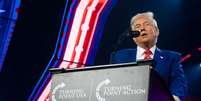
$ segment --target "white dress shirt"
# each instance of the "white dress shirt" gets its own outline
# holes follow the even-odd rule
[[[137,61],[141,60],[144,60],[144,55],[145,57],[144,51],[145,53],[145,49],[141,48],[142,47],[137,46],[137,50],[136,59]],[[151,53],[152,51],[151,58],[153,59],[156,48],[156,45],[155,45],[151,48],[150,49]]]

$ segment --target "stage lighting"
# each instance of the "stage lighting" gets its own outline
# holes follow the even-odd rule
[[[5,10],[0,9],[0,13],[1,13],[5,12]]]

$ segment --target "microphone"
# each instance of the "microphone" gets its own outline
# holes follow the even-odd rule
[[[130,39],[138,37],[140,35],[140,31],[134,30],[136,31],[132,31],[130,28],[128,29],[121,34],[118,39],[117,42],[113,47],[114,47],[114,50],[115,52],[122,43],[123,42],[128,38]]]
[[[140,35],[140,31],[135,30],[135,31],[130,30],[129,33],[129,37],[134,38],[138,37]]]

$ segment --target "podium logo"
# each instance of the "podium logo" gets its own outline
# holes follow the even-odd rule
[[[66,84],[62,82],[62,83],[59,84],[53,89],[52,94],[52,101],[57,101],[55,95],[57,90],[65,87],[66,85]]]
[[[96,97],[98,101],[106,101],[105,98],[101,97],[100,94],[100,88],[105,85],[108,85],[111,81],[108,79],[105,80],[99,83],[96,89]]]
[[[60,83],[53,88],[55,89],[52,89],[51,100],[54,101],[62,101],[60,100],[64,101],[68,101],[71,100],[69,101],[73,100],[78,101],[76,100],[81,101],[77,99],[82,99],[86,98],[85,99],[87,98],[87,94],[83,88],[77,88],[79,87],[73,88],[71,88],[71,85],[68,85],[68,87],[65,83],[61,82],[63,83]]]
[[[133,84],[126,82],[128,83],[123,82],[125,83],[114,81],[111,83],[111,80],[107,79],[102,81],[101,81],[96,88],[96,97],[98,101],[106,101],[106,98],[109,98],[110,100],[115,98],[115,99],[119,98],[122,99],[126,98],[128,99],[132,99],[132,98],[137,96],[141,97],[145,95],[146,93],[146,89],[144,87],[140,88],[142,87],[137,87]]]

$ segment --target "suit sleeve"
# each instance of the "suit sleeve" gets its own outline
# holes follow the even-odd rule
[[[179,97],[181,101],[185,100],[184,99],[185,94],[187,90],[187,84],[186,80],[182,66],[180,62],[181,56],[179,54],[175,54],[177,55],[173,56],[171,68],[171,75],[170,73],[171,79],[170,79],[171,81],[170,86],[170,90],[172,95],[175,95]]]
[[[116,52],[111,53],[110,58],[110,64],[123,63],[135,62],[135,54],[136,54],[134,49],[123,49],[125,50],[121,50]]]
[[[117,52],[115,52],[111,53],[110,58],[110,64],[124,63],[128,58],[129,57],[125,55],[125,52],[119,51]]]

